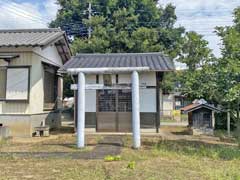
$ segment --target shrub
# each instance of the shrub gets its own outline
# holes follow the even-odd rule
[[[115,161],[120,161],[121,160],[121,156],[117,155],[119,156],[113,156],[109,155],[105,157],[104,160],[108,162]]]
[[[130,161],[128,164],[127,168],[131,169],[135,169],[136,163],[135,161]]]

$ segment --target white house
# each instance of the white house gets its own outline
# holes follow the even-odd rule
[[[0,126],[9,126],[12,136],[22,136],[27,137],[31,136],[36,126],[44,125],[45,121],[50,125],[57,126],[59,118],[58,117],[58,107],[61,106],[62,90],[62,77],[57,74],[58,69],[71,58],[71,54],[65,33],[59,29],[25,29],[23,30],[0,30]]]
[[[157,133],[159,128],[162,104],[160,85],[164,72],[174,70],[174,66],[172,60],[160,53],[118,53],[114,54],[79,54],[66,63],[59,71],[71,74],[75,79],[77,86],[78,92],[75,92],[76,96],[76,118],[79,125],[77,125],[79,141],[79,147],[84,146],[84,127],[90,127],[95,128],[97,132],[133,132],[134,139],[138,139],[138,140],[134,141],[135,147],[139,147],[139,138],[140,127],[143,128],[156,128]]]

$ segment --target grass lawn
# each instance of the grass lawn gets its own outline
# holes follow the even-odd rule
[[[233,179],[240,179],[240,150],[238,146],[228,146],[224,145],[208,144],[201,142],[182,140],[175,141],[163,140],[159,137],[143,137],[142,140],[143,147],[139,150],[135,150],[131,149],[131,136],[123,136],[124,144],[121,155],[121,161],[107,162],[103,160],[75,160],[67,158],[22,158],[11,155],[0,155],[0,179],[4,180],[9,179],[79,179],[83,180],[106,179],[147,179],[151,180],[158,179]],[[77,152],[81,153],[82,150],[75,149],[75,137],[71,135],[62,135],[55,139],[48,139],[42,142],[30,143],[14,143],[10,141],[2,141],[0,144],[0,152],[14,152],[19,151],[26,152]],[[89,147],[84,151],[90,151],[102,137],[100,136],[88,136],[87,140]],[[132,165],[130,169],[128,165]]]

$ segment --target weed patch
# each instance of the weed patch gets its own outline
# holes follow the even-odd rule
[[[234,147],[230,146],[206,144],[201,142],[183,141],[184,140],[180,141],[160,141],[153,147],[156,149],[160,151],[164,151],[173,152],[184,155],[191,156],[206,157],[216,159],[230,160],[235,159],[240,159],[240,150],[238,147]]]
[[[117,155],[119,156],[111,156],[109,155],[105,157],[104,160],[108,162],[115,161],[120,161],[121,160],[121,156]]]

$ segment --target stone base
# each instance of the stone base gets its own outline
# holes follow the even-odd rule
[[[35,136],[40,137],[40,136],[47,137],[49,136],[49,126],[43,126],[39,127],[35,127]]]
[[[43,122],[50,127],[50,129],[54,128],[55,129],[60,128],[61,124],[61,117],[59,112],[45,112],[47,113],[35,114],[1,114],[0,117],[0,124],[2,124],[2,126],[6,126],[10,129],[12,138],[13,137],[32,137],[33,133],[35,133],[35,129],[33,128],[41,126],[44,124]]]
[[[191,128],[191,134],[194,135],[213,135],[214,134],[214,130],[210,128]]]

